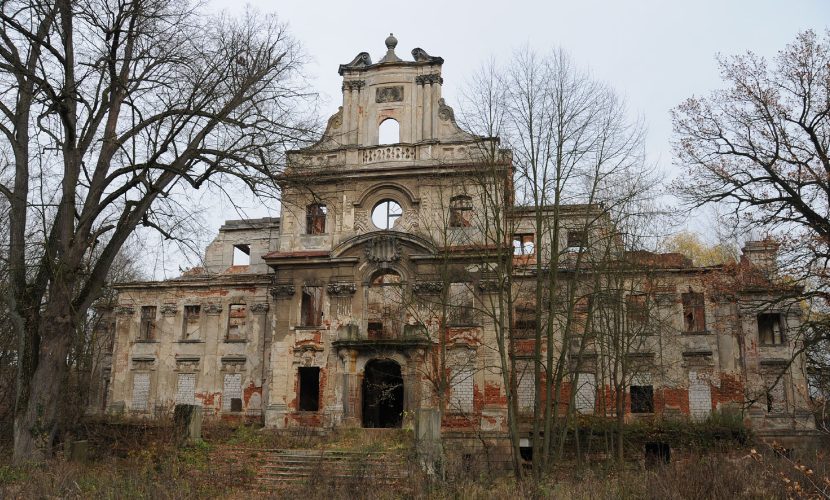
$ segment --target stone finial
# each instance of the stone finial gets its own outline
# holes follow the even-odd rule
[[[378,63],[396,62],[400,62],[402,60],[396,56],[394,49],[397,45],[398,41],[391,32],[388,38],[386,38],[385,43],[387,50],[386,55]]]

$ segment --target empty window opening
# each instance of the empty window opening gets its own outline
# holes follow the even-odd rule
[[[400,204],[395,201],[390,199],[386,199],[376,204],[372,211],[372,222],[377,228],[387,230],[392,229],[403,214],[403,210]]]
[[[474,297],[471,285],[470,283],[460,282],[458,283],[451,283],[449,288],[448,305],[448,316],[447,321],[449,325],[458,326],[469,326],[475,323]]]
[[[250,265],[250,249],[249,245],[245,244],[238,244],[233,246],[233,257],[232,266],[246,266]]]
[[[397,338],[402,334],[404,312],[403,289],[400,275],[394,272],[389,271],[376,276],[372,281],[368,293],[367,309],[368,333],[370,338],[379,339],[383,338],[390,339]]]
[[[298,369],[299,383],[299,411],[319,411],[319,391],[320,367],[301,367]]]
[[[514,256],[531,255],[535,255],[535,238],[533,233],[529,233],[527,234],[517,234],[513,236],[512,244],[513,246],[513,252]]]
[[[301,326],[312,327],[317,327],[321,326],[323,313],[322,306],[322,287],[318,286],[304,286],[303,289],[301,303]]]
[[[786,413],[786,398],[783,378],[773,374],[763,376],[766,388],[766,409],[768,413],[775,414]]]
[[[156,306],[142,306],[141,311],[141,320],[139,334],[139,340],[143,340],[147,341],[156,339],[156,316],[157,310]]]
[[[531,444],[530,439],[526,438],[521,438],[519,445],[520,454],[521,458],[527,462],[532,462],[533,458],[533,448]]]
[[[648,322],[647,298],[645,294],[629,294],[626,298],[626,316],[629,324],[629,328],[641,326]]]
[[[587,232],[580,230],[568,230],[567,233],[567,246],[569,250],[576,251],[587,247]]]
[[[779,313],[764,313],[757,316],[759,340],[761,344],[772,345],[782,344],[784,340],[783,331],[783,316]]]
[[[326,231],[326,225],[327,207],[323,204],[316,203],[308,206],[306,212],[306,216],[307,234],[324,234]]]
[[[233,304],[229,306],[229,314],[227,336],[227,340],[241,340],[245,339],[246,335],[247,309],[247,305],[243,304]]]
[[[378,132],[378,145],[396,144],[400,143],[400,127],[398,122],[394,119],[388,118],[380,124]]]
[[[695,333],[696,332],[703,332],[706,330],[705,321],[705,308],[704,297],[702,293],[698,293],[691,291],[681,294],[682,303],[683,307],[684,325],[685,332]]]
[[[653,390],[653,386],[649,385],[638,386],[632,385],[630,389],[631,409],[631,413],[654,413]]]
[[[396,361],[385,359],[376,359],[367,363],[364,372],[362,387],[363,394],[362,415],[363,427],[370,428],[385,428],[400,427],[404,408],[404,386],[400,366]]]
[[[367,329],[368,331],[368,339],[382,339],[384,335],[383,334],[383,322],[379,321],[369,321]]]
[[[184,308],[183,331],[183,340],[192,340],[199,339],[200,335],[201,317],[201,310],[200,305],[185,305]]]
[[[645,444],[644,459],[647,467],[652,467],[669,464],[671,457],[671,453],[669,444],[662,442],[647,442]]]
[[[224,374],[223,387],[222,407],[223,411],[232,411],[237,412],[242,411],[242,375],[237,373],[238,374]]]
[[[514,316],[514,337],[519,338],[527,338],[534,337],[537,327],[536,310],[533,305],[526,304],[524,305],[517,306]]]
[[[468,196],[456,196],[450,200],[449,227],[470,227],[472,224],[472,199]]]

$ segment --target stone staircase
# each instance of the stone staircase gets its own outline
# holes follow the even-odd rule
[[[408,473],[408,466],[401,456],[387,452],[366,453],[345,451],[289,450],[276,450],[268,454],[266,462],[261,468],[260,481],[266,483],[306,482],[318,477],[340,481],[344,480],[382,482],[389,483],[405,478]]]
[[[379,484],[388,485],[408,478],[413,466],[402,453],[394,451],[363,452],[355,451],[296,449],[261,449],[241,447],[223,450],[224,459],[247,464],[249,470],[255,473],[255,481],[261,489],[270,490],[288,485],[297,485],[315,481],[347,482],[354,481],[360,482],[368,481],[375,485]]]

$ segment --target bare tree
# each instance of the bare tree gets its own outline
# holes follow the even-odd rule
[[[559,405],[566,385],[575,374],[567,348],[583,320],[577,310],[578,301],[606,270],[609,262],[623,249],[620,220],[640,214],[635,203],[654,179],[643,161],[641,122],[630,120],[624,101],[573,63],[561,49],[544,57],[528,49],[516,53],[509,64],[501,68],[491,63],[478,73],[462,109],[468,129],[483,135],[500,137],[512,150],[515,173],[505,185],[505,192],[492,195],[486,190],[488,209],[502,214],[504,224],[487,234],[489,244],[508,253],[491,260],[498,263],[497,275],[502,276],[507,284],[491,311],[495,326],[505,328],[504,345],[499,347],[508,398],[514,447],[518,455],[517,365],[515,319],[516,305],[530,303],[533,319],[521,318],[522,327],[533,326],[533,352],[531,356],[535,391],[532,425],[534,472],[539,475],[551,462],[550,458],[565,440],[565,430],[558,418],[562,410],[571,419],[573,405]],[[573,249],[566,243],[570,231],[582,241]],[[528,232],[528,241],[514,241],[517,232]]]
[[[4,295],[19,340],[14,461],[39,460],[49,453],[57,432],[56,411],[74,333],[90,307],[100,295],[110,268],[123,245],[138,226],[151,227],[172,240],[192,207],[187,195],[193,190],[238,179],[258,194],[274,194],[272,178],[285,146],[304,138],[307,126],[295,114],[307,95],[297,77],[303,60],[298,45],[275,18],[249,12],[239,19],[202,15],[199,3],[182,0],[94,0],[80,1],[5,1],[0,8],[0,129],[13,161],[0,171],[0,192],[9,202],[9,291]]]
[[[714,91],[707,97],[692,97],[673,110],[675,137],[674,148],[679,162],[689,173],[675,186],[690,206],[719,205],[731,209],[736,227],[753,232],[763,232],[780,243],[782,266],[791,291],[774,300],[803,300],[807,307],[802,330],[804,343],[793,355],[797,356],[806,348],[810,362],[827,365],[828,320],[830,240],[830,31],[821,36],[809,30],[800,34],[770,61],[751,52],[718,60],[726,88]]]

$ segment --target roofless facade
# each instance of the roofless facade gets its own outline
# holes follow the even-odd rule
[[[204,267],[168,281],[121,284],[115,319],[113,356],[101,408],[137,414],[170,413],[175,403],[200,404],[206,414],[261,420],[268,427],[396,427],[410,425],[416,409],[440,409],[443,432],[473,446],[482,433],[495,442],[507,435],[507,380],[513,380],[522,433],[527,431],[534,404],[533,333],[557,315],[531,286],[539,272],[550,272],[551,249],[546,249],[538,266],[535,245],[547,230],[536,228],[532,211],[515,208],[496,210],[491,194],[500,193],[501,203],[512,200],[511,153],[498,149],[498,139],[477,137],[461,129],[442,95],[442,59],[416,47],[407,61],[396,55],[397,40],[390,34],[383,57],[375,63],[366,52],[341,67],[343,101],[316,145],[290,153],[282,177],[282,213],[278,219],[227,221],[206,251]],[[625,280],[630,291],[620,296],[642,337],[623,354],[633,368],[624,382],[623,409],[628,418],[703,418],[727,408],[742,412],[761,433],[791,435],[812,430],[802,358],[789,363],[801,314],[797,306],[765,305],[776,292],[768,279],[774,247],[753,242],[739,265],[701,269],[679,256],[614,251],[613,261],[639,263]],[[603,302],[596,296],[578,302],[572,313],[581,335],[566,336],[553,356],[564,373],[561,409],[569,405],[584,413],[613,414],[616,407],[608,395],[613,384],[600,334],[590,335],[585,320]],[[568,206],[558,211],[562,231],[555,264],[564,276],[579,276],[579,254],[587,255],[606,228],[596,206]],[[506,378],[499,348],[499,332],[506,332],[512,348],[508,367],[516,376]],[[501,317],[493,312],[499,296],[509,295],[510,313]],[[721,293],[719,285],[733,283],[732,293]],[[493,271],[508,268],[509,276]]]

